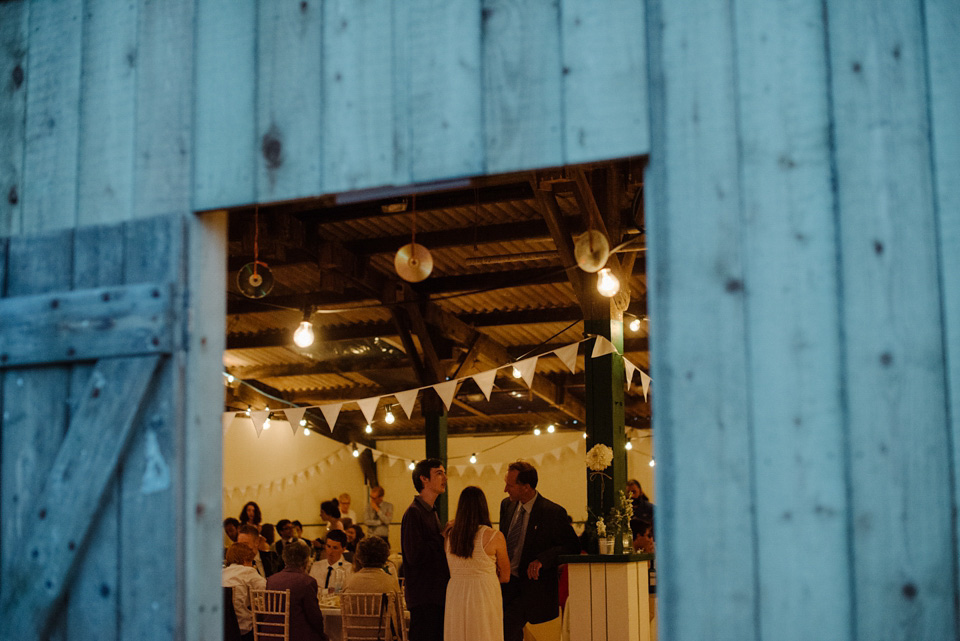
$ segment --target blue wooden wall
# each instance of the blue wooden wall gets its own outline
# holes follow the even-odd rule
[[[880,4],[847,0],[719,3],[709,0],[655,0],[649,4],[651,79],[651,168],[647,180],[652,364],[658,481],[658,588],[661,638],[673,640],[957,639],[958,631],[957,465],[960,428],[960,65],[960,2],[936,0]]]

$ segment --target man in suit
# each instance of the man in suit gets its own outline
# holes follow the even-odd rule
[[[564,508],[548,500],[537,492],[538,475],[534,465],[522,460],[510,464],[505,479],[505,491],[508,495],[500,505],[500,528],[507,540],[507,549],[511,564],[511,580],[502,586],[504,614],[504,641],[522,641],[523,627],[527,622],[540,623],[556,618],[559,613],[558,576],[558,555],[576,553],[577,540]]]
[[[254,567],[262,577],[267,578],[280,569],[280,557],[268,547],[265,540],[257,528],[258,527],[248,523],[240,526],[238,533],[238,543],[243,543],[252,549],[255,554],[254,563]]]
[[[289,641],[327,641],[323,625],[323,616],[319,607],[318,594],[318,585],[316,579],[306,573],[310,560],[310,551],[308,547],[300,545],[288,545],[283,548],[283,559],[285,566],[283,570],[268,577],[266,586],[268,590],[290,590],[290,632]]]

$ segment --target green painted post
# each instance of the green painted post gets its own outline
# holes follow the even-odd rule
[[[425,423],[425,458],[437,458],[441,460],[446,468],[447,462],[447,411],[436,393],[432,394],[423,395],[421,408]],[[448,500],[446,494],[442,494],[437,500],[436,506],[440,517],[441,523],[445,524],[448,519]]]

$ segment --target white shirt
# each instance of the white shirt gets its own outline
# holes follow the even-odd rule
[[[266,580],[252,567],[243,565],[233,564],[222,569],[222,587],[233,587],[233,603],[241,633],[251,632],[253,625],[251,609],[250,594],[250,589],[266,589]]]
[[[333,564],[333,570],[330,574],[329,584],[327,578],[328,570],[331,566],[325,558],[314,563],[311,568],[309,574],[317,580],[318,586],[322,589],[326,587],[334,588],[339,591],[345,586],[347,578],[353,573],[352,565],[341,556],[340,560]]]

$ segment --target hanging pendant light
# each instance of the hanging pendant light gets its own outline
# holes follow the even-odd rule
[[[312,345],[315,340],[315,334],[314,327],[310,320],[311,313],[310,310],[305,310],[303,319],[294,333],[293,338],[295,344],[301,348],[306,348]]]
[[[598,274],[597,289],[600,294],[606,297],[612,297],[618,293],[620,289],[620,283],[610,268],[602,268]]]

